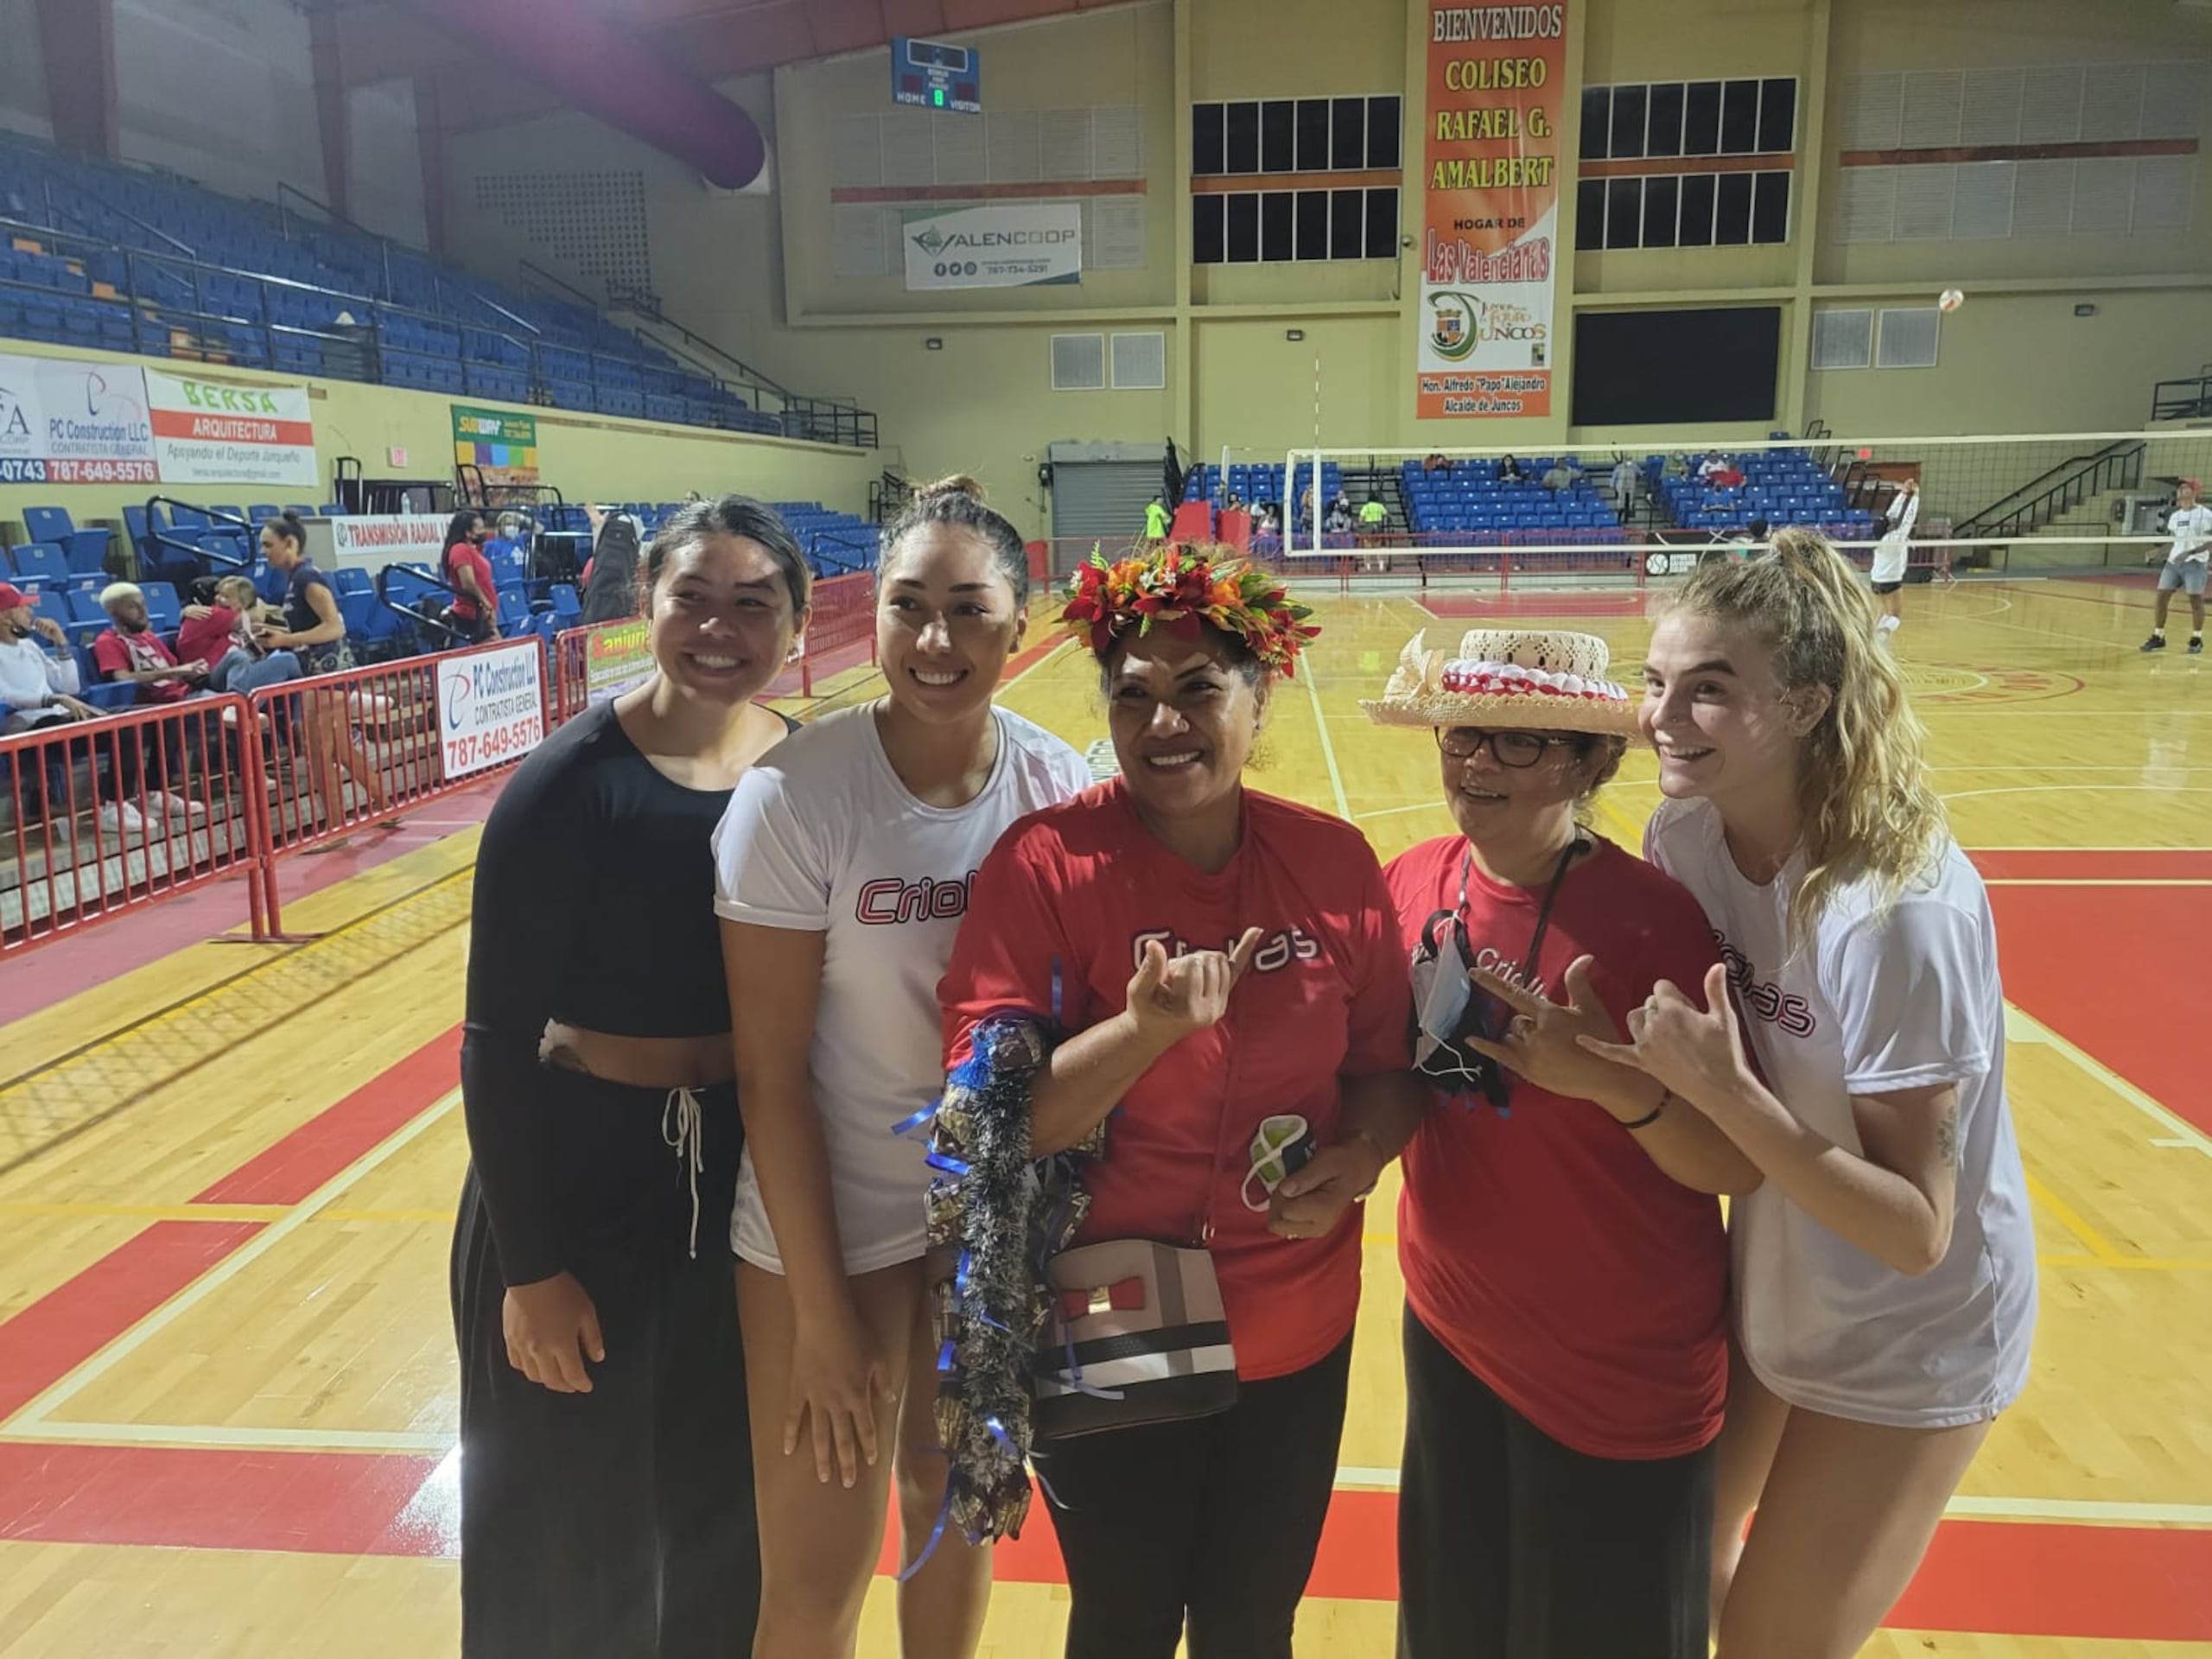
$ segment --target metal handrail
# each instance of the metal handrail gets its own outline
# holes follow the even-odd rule
[[[2212,367],[2196,376],[2160,381],[2154,385],[2152,416],[2152,421],[2212,416]]]
[[[1980,511],[1957,522],[1952,533],[1961,537],[2018,535],[2031,532],[2067,508],[2100,490],[2139,482],[2146,445],[2141,441],[2120,440],[2090,454],[2069,457]]]

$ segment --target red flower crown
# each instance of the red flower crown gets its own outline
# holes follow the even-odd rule
[[[1059,625],[1103,658],[1117,636],[1134,626],[1140,636],[1158,625],[1194,635],[1202,622],[1238,638],[1264,665],[1294,677],[1296,659],[1306,644],[1321,631],[1306,623],[1312,609],[1289,600],[1286,588],[1266,574],[1237,559],[1217,559],[1209,550],[1187,544],[1162,543],[1116,563],[1109,563],[1097,550],[1071,580]]]

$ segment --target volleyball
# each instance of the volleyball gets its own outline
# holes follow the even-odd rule
[[[1946,313],[1954,312],[1964,304],[1966,297],[1961,290],[1954,288],[1943,290],[1938,300],[1939,309]]]

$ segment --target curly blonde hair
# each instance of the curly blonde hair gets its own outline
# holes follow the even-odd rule
[[[1825,688],[1829,704],[1803,738],[1797,791],[1806,874],[1790,899],[1789,929],[1793,950],[1808,942],[1816,922],[1840,890],[1864,879],[1874,882],[1877,912],[1887,910],[1909,887],[1929,880],[1949,836],[1946,813],[1926,777],[1924,726],[1912,709],[1896,661],[1878,641],[1876,609],[1855,569],[1816,531],[1789,527],[1773,537],[1771,557],[1701,563],[1682,588],[1675,604],[1686,612],[1754,630],[1770,649],[1785,697],[1800,700]]]

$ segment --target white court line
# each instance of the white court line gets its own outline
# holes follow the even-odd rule
[[[2168,1504],[2126,1502],[1954,1496],[1946,1507],[1946,1515],[1963,1518],[2009,1518],[2049,1521],[2075,1521],[2203,1526],[2212,1526],[2212,1504]],[[1336,1472],[1336,1486],[1396,1491],[1401,1482],[1397,1468],[1339,1465]]]
[[[1355,822],[1433,809],[1440,812],[1449,812],[1442,802],[1429,800],[1409,804],[1375,810],[1354,815]]]
[[[2177,1144],[2212,1155],[2212,1139],[2016,1004],[2006,1001],[2007,1036],[2012,1040],[2043,1043],[2053,1048],[2086,1074],[2128,1103],[2161,1128],[2165,1138],[2152,1144]]]
[[[1310,660],[1302,679],[1313,711],[1334,798],[1337,817],[1350,822],[1351,817],[1348,799],[1327,722],[1315,682],[1313,668]]]
[[[364,1431],[337,1428],[296,1428],[226,1425],[178,1425],[95,1422],[70,1420],[10,1427],[6,1439],[44,1442],[143,1445],[296,1451],[445,1455],[456,1445],[454,1433]]]
[[[0,1436],[16,1436],[20,1430],[44,1426],[56,1408],[119,1363],[302,1227],[361,1179],[439,1122],[461,1101],[457,1087],[333,1177],[280,1219],[269,1225],[32,1400],[0,1428]]]
[[[1063,639],[1039,658],[1001,683],[997,689],[997,692],[1001,692],[1019,683],[1031,674],[1055,661],[1067,646],[1075,643],[1072,639]]]
[[[2196,786],[2171,786],[2147,785],[2050,784],[2047,785],[2002,786],[1950,792],[1939,791],[1944,800],[1951,800],[2015,793],[2044,793],[2060,791],[2107,792],[2212,793],[2212,788]]]

